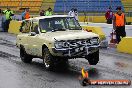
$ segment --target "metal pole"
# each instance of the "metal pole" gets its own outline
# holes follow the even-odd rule
[[[20,6],[22,9],[22,0],[20,2]]]
[[[110,0],[110,8],[112,5],[112,1]]]
[[[63,12],[65,15],[65,10],[63,8]],[[63,6],[62,9],[64,6],[64,0],[63,1]]]
[[[76,8],[78,11],[78,0],[77,1],[76,5],[77,3]]]
[[[63,0],[64,12],[65,15],[66,8],[65,4],[65,0]]]
[[[98,14],[99,16],[100,10],[99,12],[100,7],[100,0],[99,1],[98,11],[99,13]]]
[[[87,13],[88,16],[87,21],[87,25],[89,21],[90,21],[89,16]],[[88,14],[89,3],[89,0],[87,2],[88,6],[87,11]]]

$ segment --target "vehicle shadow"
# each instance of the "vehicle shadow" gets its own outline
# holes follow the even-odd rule
[[[34,61],[30,64],[40,70],[43,70],[41,71],[46,72],[50,74],[55,74],[63,76],[68,76],[66,77],[70,76],[68,77],[73,77],[77,78],[82,75],[81,72],[81,68],[80,67],[72,66],[72,68],[70,64],[64,64],[66,65],[62,64],[61,64],[57,66],[53,69],[49,71],[50,70],[46,70],[43,63],[39,61],[39,62]],[[98,75],[98,70],[95,68],[90,67],[87,69],[84,70],[87,71],[89,75],[89,77],[95,79],[93,78],[98,78],[99,74]]]

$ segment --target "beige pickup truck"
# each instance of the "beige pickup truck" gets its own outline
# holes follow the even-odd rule
[[[88,61],[90,65],[95,65],[98,63],[99,59],[99,37],[98,35],[91,32],[87,32],[83,30],[78,22],[79,21],[76,21],[74,17],[70,17],[66,15],[55,15],[51,16],[45,16],[37,17],[26,20],[23,21],[20,29],[21,33],[19,35],[18,33],[16,45],[20,48],[20,56],[22,61],[26,63],[30,63],[34,57],[38,57],[42,59],[46,69],[51,69],[55,67],[55,63],[56,64],[63,62],[67,62],[69,58],[70,59],[78,58],[82,59],[84,58]]]

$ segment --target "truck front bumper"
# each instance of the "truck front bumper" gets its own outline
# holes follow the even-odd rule
[[[75,57],[79,58],[84,57],[89,54],[92,53],[93,53],[99,50],[99,45],[94,45],[96,46],[89,46],[85,47],[85,46],[73,48],[69,48],[65,49],[66,48],[60,49],[52,48],[52,50],[55,55],[67,57]]]

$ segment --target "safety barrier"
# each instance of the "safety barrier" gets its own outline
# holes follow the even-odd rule
[[[89,22],[102,23],[106,23],[106,21],[105,16],[85,16],[87,17],[83,16],[79,16],[79,20],[80,22],[84,22],[84,20],[88,21]],[[132,22],[132,17],[126,17],[126,22]]]
[[[85,16],[87,17],[83,16],[79,16],[79,20],[80,22],[84,22],[84,19],[88,21],[89,22],[101,23],[105,23],[106,21],[105,16]]]
[[[132,54],[132,37],[124,37],[124,39],[123,37],[121,41],[117,46],[117,51],[120,52],[131,54]]]
[[[8,31],[8,33],[17,34],[20,32],[21,21],[12,20],[10,23]]]
[[[100,39],[100,40],[104,40],[106,37],[101,27],[89,26],[82,26],[82,28],[86,31],[90,31],[99,35]]]

